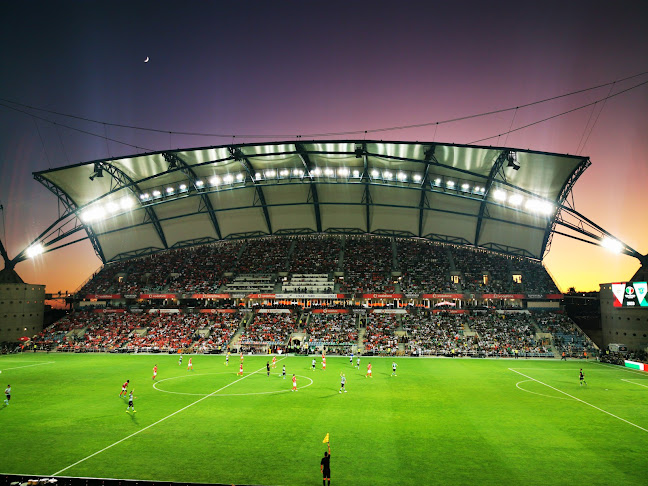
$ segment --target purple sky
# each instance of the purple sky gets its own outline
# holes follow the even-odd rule
[[[15,2],[3,6],[4,27],[0,32],[1,98],[40,108],[113,123],[180,131],[238,134],[236,141],[256,141],[244,134],[299,134],[368,129],[437,121],[514,106],[625,78],[648,70],[648,35],[642,2],[588,4],[566,2],[529,6],[524,3],[463,2],[447,5],[424,2],[301,2]],[[590,156],[592,164],[574,187],[575,208],[640,252],[648,253],[648,231],[644,209],[648,204],[648,84],[597,105],[484,143]],[[33,171],[144,151],[75,132],[0,106],[0,202],[5,208],[5,227],[0,236],[12,257],[57,218],[56,198],[32,178]],[[507,131],[513,119],[513,128],[605,97],[648,80],[645,74],[617,85],[512,112],[453,124],[382,133],[372,138],[465,143]],[[637,260],[557,236],[545,263],[561,289],[597,290],[599,283],[629,279],[639,266]],[[75,290],[100,264],[88,241],[15,267],[27,282],[47,284],[47,291]],[[153,150],[232,143],[232,138],[156,135],[79,121],[31,110],[26,112]]]

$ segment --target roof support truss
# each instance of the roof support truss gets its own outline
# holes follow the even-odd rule
[[[181,158],[177,154],[170,152],[164,152],[163,155],[164,159],[169,163],[169,168],[176,167],[187,177],[193,186],[195,191],[201,194],[201,205],[199,209],[199,212],[204,209],[208,213],[213,227],[219,239],[222,239],[222,237],[219,224],[208,194],[202,190],[196,183],[199,179],[197,175],[191,167]]]
[[[109,173],[117,184],[117,188],[126,188],[133,194],[135,198],[139,200],[139,196],[142,192],[135,181],[123,171],[112,164],[108,162],[100,162],[101,168]],[[152,206],[144,206],[146,217],[144,222],[151,222],[153,225],[157,234],[165,249],[169,248],[166,238],[156,213]]]
[[[420,197],[419,208],[419,215],[418,236],[422,237],[423,233],[424,209],[430,207],[427,195],[427,189],[429,181],[429,172],[430,162],[434,157],[435,145],[431,145],[425,152],[424,163],[425,163],[424,174],[421,184],[422,189]]]
[[[302,144],[296,143],[295,147],[305,169],[306,174],[309,178],[311,182],[310,184],[308,201],[313,203],[316,221],[317,232],[322,232],[321,217],[317,187],[311,174],[312,164],[308,155],[308,154]]]
[[[254,171],[248,159],[239,147],[230,146],[228,149],[232,157],[244,167],[255,187],[256,201],[259,202],[263,212],[269,234],[273,234],[269,213],[263,191],[262,187],[256,179]]]
[[[485,214],[487,215],[487,199],[489,196],[492,185],[498,175],[499,175],[502,180],[506,181],[506,177],[503,169],[503,165],[510,151],[508,150],[504,150],[498,155],[491,168],[485,187],[485,192],[484,192],[478,215],[474,240],[474,245],[478,247],[482,224]]]

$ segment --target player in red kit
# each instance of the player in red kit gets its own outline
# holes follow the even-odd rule
[[[152,379],[154,380],[156,377],[158,368],[157,367],[157,363],[153,368],[153,374]]]
[[[188,363],[188,368],[186,369],[193,371],[193,368],[192,359],[190,356]]]
[[[325,370],[326,370],[326,358],[324,355],[322,358],[322,369]]]
[[[121,397],[127,395],[127,389],[129,385],[129,380],[125,380],[127,381],[122,385],[122,390],[119,396]]]
[[[273,356],[272,361],[272,368],[276,368],[276,364],[277,360],[276,356]]]
[[[237,375],[241,375],[242,377],[243,373],[243,363],[240,363],[239,373],[238,371]]]
[[[291,392],[292,391],[297,391],[297,379],[295,375],[293,373],[292,382],[293,384]]]
[[[372,377],[372,366],[370,362],[367,366],[367,370],[366,377]]]

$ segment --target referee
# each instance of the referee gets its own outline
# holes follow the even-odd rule
[[[330,446],[330,442],[327,443],[328,448],[328,452],[325,451],[324,456],[321,460],[321,471],[323,475],[323,486],[327,486],[327,480],[328,482],[328,486],[330,486],[330,459],[331,455]]]

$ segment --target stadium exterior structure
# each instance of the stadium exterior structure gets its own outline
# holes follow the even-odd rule
[[[39,239],[46,252],[58,248],[62,240],[84,229],[103,264],[171,249],[218,241],[259,236],[320,233],[337,234],[364,234],[424,238],[441,242],[478,247],[512,255],[541,260],[549,247],[556,223],[563,222],[564,204],[575,182],[591,162],[585,157],[516,149],[434,143],[365,141],[310,141],[245,144],[159,152],[88,162],[35,173],[34,177],[56,195],[67,210]],[[68,223],[67,230],[53,235],[53,228]],[[13,262],[27,258],[24,251]]]

